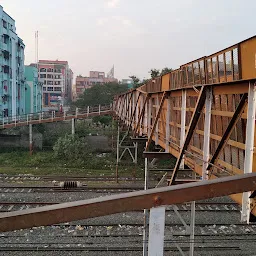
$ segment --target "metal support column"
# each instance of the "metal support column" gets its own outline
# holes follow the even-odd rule
[[[155,130],[155,145],[156,145],[160,144],[158,142],[158,135],[159,127],[159,123],[157,122]],[[156,114],[158,112],[159,106],[159,99],[157,94],[156,103]]]
[[[29,147],[30,155],[34,154],[33,153],[33,139],[32,128],[32,124],[29,124]]]
[[[167,102],[167,106],[166,121],[166,134],[165,143],[166,145],[165,148],[166,146],[165,151],[168,152],[169,152],[169,148],[170,132],[170,107],[171,101],[170,103],[170,98],[168,97],[166,101]]]
[[[253,162],[254,140],[255,124],[256,102],[256,88],[255,84],[249,84],[248,99],[247,120],[246,133],[245,154],[244,169],[244,173],[252,173]],[[250,213],[250,198],[251,192],[244,192],[243,195],[242,202],[241,221],[249,223]]]
[[[194,244],[195,234],[195,201],[191,202],[191,213],[190,230],[190,245],[189,256],[194,256],[194,250],[195,242]],[[192,179],[196,179],[196,174],[194,171],[192,174]]]
[[[72,135],[76,134],[75,133],[75,118],[72,118],[71,122],[72,126]]]
[[[119,157],[119,145],[120,135],[120,131],[119,122],[117,125],[117,151],[116,166],[116,183],[118,183],[118,171]]]
[[[148,249],[147,247],[148,243],[149,229],[148,224],[149,226],[149,211],[148,209],[144,209],[144,222],[143,239],[143,256],[147,256]],[[149,159],[145,158],[145,177],[144,186],[144,190],[147,190],[148,188],[148,160]]]
[[[186,131],[185,127],[186,123],[186,90],[182,90],[182,98],[181,115],[181,126],[180,143],[180,144],[181,149],[183,145],[185,140],[185,135]],[[184,155],[183,157],[180,165],[180,169],[184,169]]]
[[[206,91],[205,111],[204,128],[204,134],[203,153],[203,158],[202,175],[202,179],[204,180],[208,179],[208,170],[207,170],[210,154],[210,133],[211,115],[212,96],[212,92],[211,88],[207,88]]]

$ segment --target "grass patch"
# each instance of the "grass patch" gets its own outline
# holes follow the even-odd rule
[[[99,175],[111,176],[115,175],[115,166],[116,162],[115,155],[111,153],[108,154],[104,157],[99,157],[101,154],[91,153],[83,159],[79,159],[71,161],[66,159],[58,158],[54,157],[53,151],[43,151],[37,152],[30,156],[28,151],[20,151],[16,151],[0,153],[0,173],[13,175],[18,174],[48,175],[78,175],[101,176]],[[120,177],[128,176],[131,177],[136,168],[136,177],[143,177],[143,172],[140,166],[136,167],[130,162],[128,165],[119,165],[119,173]]]

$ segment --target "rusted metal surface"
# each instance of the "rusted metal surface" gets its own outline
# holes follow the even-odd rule
[[[195,128],[198,122],[200,115],[205,103],[206,96],[206,92],[205,87],[202,87],[199,95],[198,98],[194,112],[189,124],[188,129],[184,143],[177,160],[175,166],[171,179],[169,183],[171,185],[173,184],[177,175],[177,172],[179,168],[184,154],[187,149],[193,135],[194,131]]]
[[[256,173],[247,174],[207,181],[197,182],[148,190],[144,191],[134,192],[118,195],[107,196],[94,199],[84,200],[37,208],[8,213],[0,214],[0,232],[3,232],[40,226],[44,226],[49,225],[102,216],[123,212],[146,209],[156,206],[177,204],[194,200],[199,200],[233,194],[247,191],[256,190]]]

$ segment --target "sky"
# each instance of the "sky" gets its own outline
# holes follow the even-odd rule
[[[212,1],[202,0],[63,0],[0,0],[0,4],[8,14],[14,18],[16,22],[17,33],[23,40],[26,46],[25,52],[26,58],[25,63],[29,64],[35,61],[35,31],[39,30],[39,59],[67,60],[75,75],[89,76],[89,70],[95,70],[108,72],[114,64],[115,68],[115,76],[119,79],[127,78],[132,75],[136,75],[141,79],[149,77],[149,70],[153,68],[160,69],[167,67],[175,69],[183,64],[203,56],[209,55],[252,36],[256,34],[255,18],[256,0],[216,0]]]

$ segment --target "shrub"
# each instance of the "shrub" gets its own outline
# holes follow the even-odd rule
[[[82,159],[90,152],[88,144],[84,138],[80,138],[76,136],[72,135],[65,135],[64,137],[60,137],[54,145],[53,148],[55,157],[62,158],[68,160],[75,160]]]

